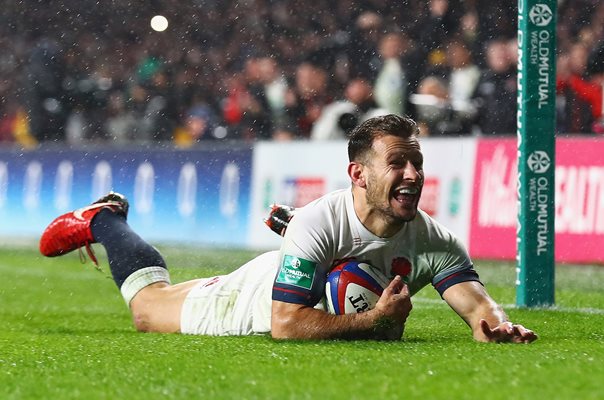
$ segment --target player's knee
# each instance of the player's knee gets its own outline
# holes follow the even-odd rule
[[[139,307],[136,308],[132,308],[132,317],[134,326],[138,332],[152,332],[153,328],[149,314]]]
[[[130,303],[130,308],[134,327],[141,332],[153,332],[166,333],[177,332],[180,327],[180,319],[176,316],[177,305],[172,301],[171,292],[164,290],[167,286],[149,287],[142,290],[134,297]]]
[[[153,296],[147,296],[141,291],[133,300],[130,304],[130,308],[132,316],[133,323],[138,332],[155,332],[159,330],[155,327],[157,318],[156,314],[158,308]]]

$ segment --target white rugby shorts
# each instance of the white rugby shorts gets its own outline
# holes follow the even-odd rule
[[[189,292],[184,301],[181,312],[181,333],[188,334],[220,336],[237,335],[245,335],[266,333],[270,331],[272,285],[278,268],[279,258],[279,251],[272,251],[260,255],[229,274],[203,279]]]

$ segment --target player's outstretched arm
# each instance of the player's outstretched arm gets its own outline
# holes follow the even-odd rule
[[[398,340],[402,337],[405,322],[412,308],[408,290],[398,275],[384,291],[374,309],[364,312],[355,314],[333,315],[304,305],[273,301],[272,312],[272,325],[271,330],[273,338],[280,339],[363,339]]]
[[[444,292],[443,297],[453,310],[457,312],[471,328],[475,339],[482,342],[499,342],[530,343],[537,339],[537,335],[532,330],[528,329],[521,325],[510,322],[502,308],[489,296],[483,286],[474,280],[453,285]]]

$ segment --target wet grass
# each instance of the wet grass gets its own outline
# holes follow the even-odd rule
[[[541,338],[532,345],[488,345],[474,342],[462,321],[442,302],[431,288],[427,288],[414,297],[414,307],[403,342],[276,342],[265,336],[225,338],[137,333],[132,327],[128,311],[107,272],[101,274],[89,265],[81,265],[76,253],[53,259],[42,258],[33,250],[26,248],[0,248],[0,399],[127,399],[214,398],[377,399],[433,398],[464,399],[486,398],[493,399],[602,399],[601,379],[604,372],[604,267],[560,266],[557,270],[557,310],[506,309],[511,318],[537,330]],[[258,252],[159,247],[168,260],[174,282],[233,270]],[[491,294],[503,304],[514,304],[514,266],[506,263],[478,262],[478,268]]]

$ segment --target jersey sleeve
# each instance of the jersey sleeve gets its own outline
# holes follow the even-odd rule
[[[482,284],[478,274],[473,267],[468,268],[460,270],[444,276],[444,277],[436,282],[436,278],[433,282],[433,286],[437,291],[441,297],[448,288],[454,285],[462,282],[471,281],[476,281]]]
[[[287,254],[282,254],[280,266],[273,285],[272,300],[305,305],[311,307],[315,306],[323,296],[326,279],[326,273],[323,273],[317,262],[300,257]]]
[[[457,237],[447,229],[435,221],[430,219],[428,223],[432,225],[430,230],[431,234],[425,241],[429,250],[425,252],[426,261],[430,266],[432,273],[432,284],[441,297],[448,288],[456,284],[467,281],[476,281],[482,284],[465,247]]]
[[[330,230],[330,224],[326,222],[329,218],[325,215],[326,211],[319,206],[308,206],[298,212],[296,216],[290,223],[280,250],[280,258],[278,271],[273,284],[272,299],[279,301],[304,305],[313,307],[320,301],[324,294],[328,268],[332,257],[332,250],[333,234]]]
[[[477,281],[482,284],[478,274],[475,270],[472,262],[465,248],[457,238],[451,235],[447,246],[447,251],[436,267],[437,272],[432,280],[432,285],[438,292],[441,297],[448,288],[456,284],[467,281]]]

